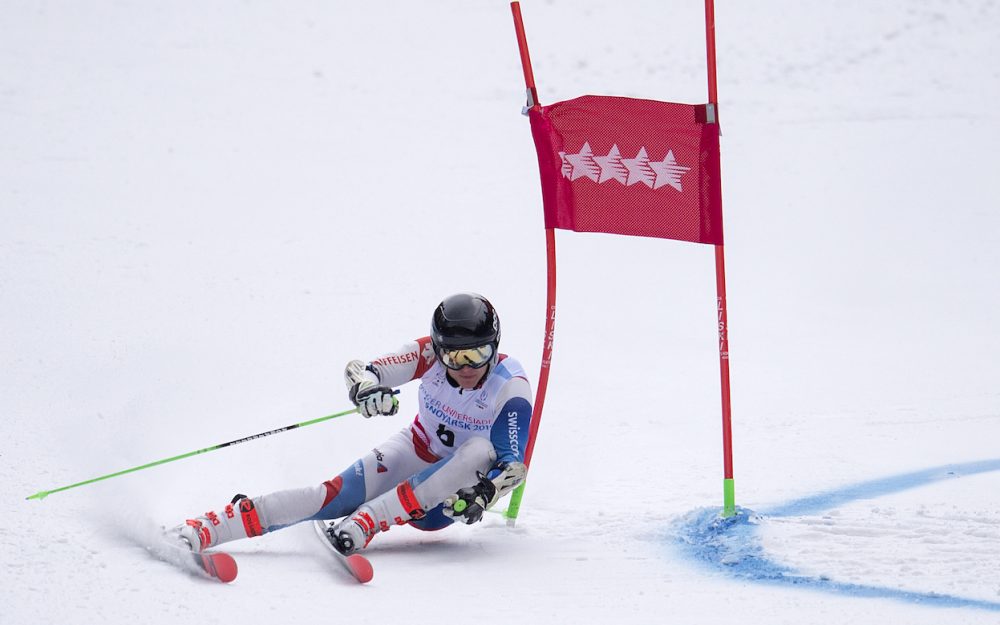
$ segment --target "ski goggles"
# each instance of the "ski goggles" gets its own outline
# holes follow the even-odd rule
[[[447,350],[441,349],[436,350],[438,358],[447,369],[458,370],[466,366],[477,369],[489,364],[494,355],[495,350],[493,344],[487,344],[480,346],[467,348]]]

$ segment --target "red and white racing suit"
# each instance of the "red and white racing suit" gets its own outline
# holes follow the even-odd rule
[[[279,491],[240,501],[237,511],[230,504],[222,514],[210,513],[191,522],[203,523],[202,549],[229,540],[262,534],[310,519],[334,519],[347,516],[365,503],[382,512],[379,522],[383,531],[391,524],[409,523],[422,529],[441,529],[453,521],[442,513],[441,501],[463,488],[476,484],[479,472],[486,474],[502,463],[523,462],[531,415],[530,386],[518,360],[499,354],[478,386],[464,391],[447,374],[447,370],[436,358],[428,336],[404,344],[401,349],[371,361],[364,375],[384,386],[397,387],[419,379],[418,412],[413,422],[363,456],[334,478],[314,486]]]

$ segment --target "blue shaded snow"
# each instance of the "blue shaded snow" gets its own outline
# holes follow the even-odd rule
[[[763,515],[738,507],[736,516],[720,518],[720,508],[707,508],[694,511],[677,520],[672,529],[676,542],[685,556],[708,568],[738,579],[761,583],[788,585],[856,597],[886,598],[938,607],[971,608],[1000,611],[1000,602],[964,598],[945,594],[909,591],[896,588],[837,582],[822,576],[804,575],[771,559],[762,546],[756,527],[768,516],[786,516],[814,514],[857,499],[877,497],[943,480],[990,471],[1000,470],[1000,459],[944,466],[861,483],[783,504]]]

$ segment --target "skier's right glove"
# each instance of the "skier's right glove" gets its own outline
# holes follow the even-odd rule
[[[377,371],[370,365],[366,366],[364,362],[357,360],[352,360],[345,367],[344,377],[350,399],[358,408],[358,412],[367,418],[377,415],[395,415],[398,411],[398,399],[393,396],[399,393],[387,386],[381,385]]]
[[[349,391],[349,398],[358,408],[358,412],[367,418],[377,415],[385,415],[390,416],[397,413],[399,405],[398,400],[395,396],[399,391],[386,386],[381,385],[369,380],[363,380],[354,384]]]

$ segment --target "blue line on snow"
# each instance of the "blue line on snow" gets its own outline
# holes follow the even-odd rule
[[[942,607],[967,607],[1000,612],[1000,602],[970,599],[943,594],[915,592],[892,588],[837,582],[829,579],[798,574],[795,570],[768,559],[756,534],[756,527],[763,517],[747,509],[739,509],[737,515],[726,519],[719,517],[719,508],[706,508],[689,513],[675,524],[674,531],[677,541],[686,555],[703,564],[737,578],[771,584],[791,585],[853,596],[887,598]],[[785,516],[813,514],[856,500],[881,496],[947,479],[1000,470],[1000,459],[949,465],[856,484],[786,503],[768,512],[764,516]]]
[[[761,512],[766,516],[794,516],[819,513],[851,501],[882,496],[930,484],[935,482],[992,471],[1000,470],[1000,459],[990,460],[960,464],[952,464],[860,483],[789,502],[774,509]]]

